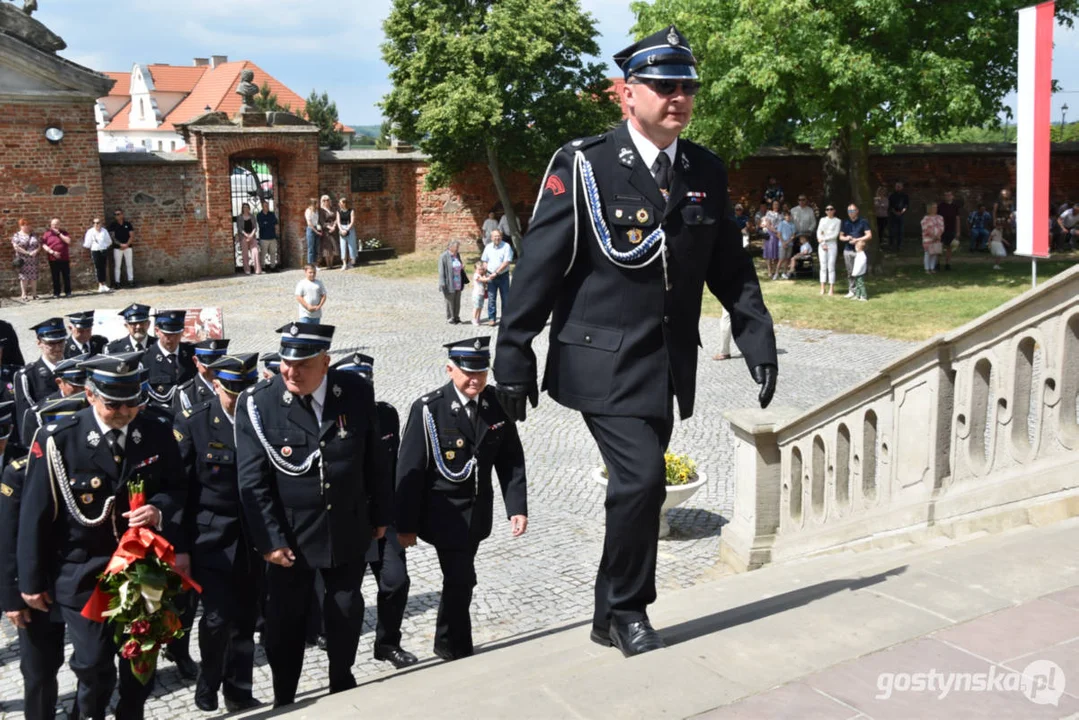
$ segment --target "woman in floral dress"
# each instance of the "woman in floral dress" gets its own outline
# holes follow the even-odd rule
[[[40,240],[33,235],[29,221],[25,219],[19,219],[19,230],[12,236],[12,244],[15,254],[16,261],[21,260],[21,265],[17,269],[20,285],[22,300],[37,299],[36,289],[38,273],[38,254],[40,250]]]

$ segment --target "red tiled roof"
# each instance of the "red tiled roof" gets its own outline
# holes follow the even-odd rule
[[[202,76],[209,70],[208,66],[189,67],[160,64],[152,64],[148,66],[156,90],[163,92],[177,92],[190,93],[196,86]]]
[[[172,131],[177,123],[186,123],[204,113],[207,105],[215,112],[225,112],[230,118],[239,111],[242,103],[240,96],[235,93],[242,69],[251,69],[254,74],[253,83],[260,88],[264,82],[269,84],[272,93],[276,94],[278,103],[283,106],[289,106],[294,113],[301,112],[306,102],[303,98],[251,61],[237,61],[221,64],[204,75],[189,96],[182,101],[167,117],[159,129]],[[338,128],[344,132],[354,132],[350,129],[339,123]]]
[[[254,73],[254,84],[260,87],[266,81],[282,106],[288,106],[295,114],[303,111],[305,99],[251,61],[235,61],[221,64],[214,68],[206,66],[194,67],[171,66],[157,64],[149,66],[156,90],[167,92],[184,92],[189,94],[169,114],[158,127],[146,131],[175,131],[175,125],[188,122],[206,112],[206,107],[215,112],[225,112],[230,118],[239,111],[242,103],[240,96],[235,93],[242,69],[251,69]],[[104,130],[108,131],[124,131],[129,129],[130,102],[114,118]],[[121,81],[125,84],[125,93],[129,94],[130,73],[108,73],[118,81],[110,95],[118,95]],[[351,128],[338,123],[337,127],[341,132],[354,133]]]
[[[130,96],[130,82],[131,72],[104,72],[103,74],[116,81],[109,93],[110,96]]]
[[[623,119],[628,119],[628,109],[622,96],[621,89],[625,84],[624,78],[620,77],[608,78],[611,83],[610,92],[614,93],[615,96],[620,104]]]
[[[125,131],[129,129],[129,124],[131,108],[131,102],[129,101],[111,119],[104,129],[104,131]]]

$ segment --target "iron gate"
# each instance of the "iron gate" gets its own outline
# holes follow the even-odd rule
[[[283,253],[282,235],[284,226],[277,202],[278,174],[277,161],[273,158],[237,158],[232,161],[230,176],[230,189],[234,239],[235,268],[243,270],[240,228],[239,224],[243,204],[249,204],[253,216],[259,211],[258,200],[265,200],[268,210],[277,214],[278,223],[279,254]],[[280,267],[280,257],[275,259]],[[263,258],[264,267],[267,259]]]

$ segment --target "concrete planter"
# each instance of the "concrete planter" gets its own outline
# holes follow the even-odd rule
[[[666,495],[660,513],[660,519],[659,538],[666,538],[670,533],[670,527],[666,517],[668,510],[681,504],[689,499],[701,487],[707,482],[707,475],[703,470],[697,469],[697,480],[683,485],[666,485]],[[607,487],[607,478],[604,474],[602,466],[592,470],[592,479],[603,487]]]
[[[382,261],[392,259],[396,256],[395,249],[391,247],[385,247],[369,250],[363,250],[358,253],[355,260],[357,265],[363,265],[375,261]]]

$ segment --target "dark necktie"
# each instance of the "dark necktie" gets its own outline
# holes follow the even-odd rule
[[[474,430],[478,430],[478,419],[477,404],[475,400],[471,400],[466,403],[466,410]]]
[[[124,450],[120,443],[120,439],[124,433],[120,430],[116,429],[111,429],[106,434],[106,439],[114,460],[118,466],[122,464],[124,457]]]
[[[661,151],[652,166],[651,171],[659,187],[665,196],[669,192],[671,185],[672,167],[670,159],[666,152]]]
[[[313,415],[315,415],[313,403],[313,396],[310,394],[302,396],[298,399],[302,407]]]

